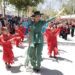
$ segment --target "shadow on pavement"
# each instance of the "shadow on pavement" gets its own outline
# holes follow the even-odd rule
[[[59,53],[61,52],[62,53],[67,53],[67,51],[58,49]]]
[[[74,41],[72,39],[68,38],[67,41]]]
[[[18,66],[12,66],[10,69],[11,72],[13,73],[17,73],[21,72],[20,68],[22,65]]]
[[[62,45],[65,46],[63,45],[71,46],[75,46],[75,43],[71,42],[58,42],[58,45]]]
[[[56,58],[43,58],[43,60],[51,60],[56,62],[63,61],[69,62],[72,63],[72,61],[68,59],[62,57],[58,57]]]
[[[57,70],[51,70],[43,67],[40,72],[41,74],[39,75],[63,75],[63,73]]]
[[[57,56],[56,61],[64,61],[72,63],[72,61],[68,59],[62,57],[58,57]]]

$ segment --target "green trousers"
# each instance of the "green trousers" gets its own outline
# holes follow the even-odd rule
[[[33,48],[31,45],[29,48],[29,53],[28,53],[30,58],[31,66],[32,64],[33,68],[40,69],[42,57],[42,53],[43,45],[42,43],[35,43]]]

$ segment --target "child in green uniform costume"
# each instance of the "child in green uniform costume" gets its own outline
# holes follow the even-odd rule
[[[41,71],[40,70],[41,62],[42,58],[41,54],[42,56],[43,42],[43,37],[42,33],[41,29],[42,31],[42,26],[49,21],[53,21],[52,20],[56,18],[54,17],[52,18],[47,21],[42,21],[41,19],[41,15],[42,15],[39,11],[35,11],[37,12],[34,12],[33,17],[34,17],[34,21],[30,23],[32,24],[29,26],[29,43],[28,52],[29,60],[32,66],[34,71],[37,72]]]

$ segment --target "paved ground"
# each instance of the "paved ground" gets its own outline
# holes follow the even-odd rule
[[[31,69],[26,69],[24,66],[25,59],[26,55],[26,51],[28,47],[28,44],[26,43],[24,43],[25,47],[24,49],[17,48],[14,46],[13,50],[15,57],[15,63],[11,66],[14,66],[9,70],[8,71],[5,67],[5,65],[2,59],[2,55],[3,51],[2,53],[2,47],[0,47],[0,75],[75,75],[75,37],[71,38],[73,37],[68,36],[68,41],[63,40],[62,38],[58,38],[58,43],[59,41],[58,45],[59,51],[58,59],[50,58],[49,57],[47,53],[48,52],[47,48],[47,44],[44,44],[44,46],[42,54],[43,59],[41,68],[41,72],[37,74],[38,73],[34,73]]]

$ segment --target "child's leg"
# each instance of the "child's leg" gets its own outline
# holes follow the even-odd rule
[[[48,53],[51,58],[52,56],[52,52],[53,48],[52,48],[51,44],[48,44]]]
[[[24,40],[24,35],[22,35],[21,40],[22,38],[22,43]]]
[[[58,53],[58,48],[56,46],[54,49],[54,56],[55,58]]]
[[[20,41],[21,43],[21,38],[16,38],[15,43],[16,41],[16,47],[19,47]]]

